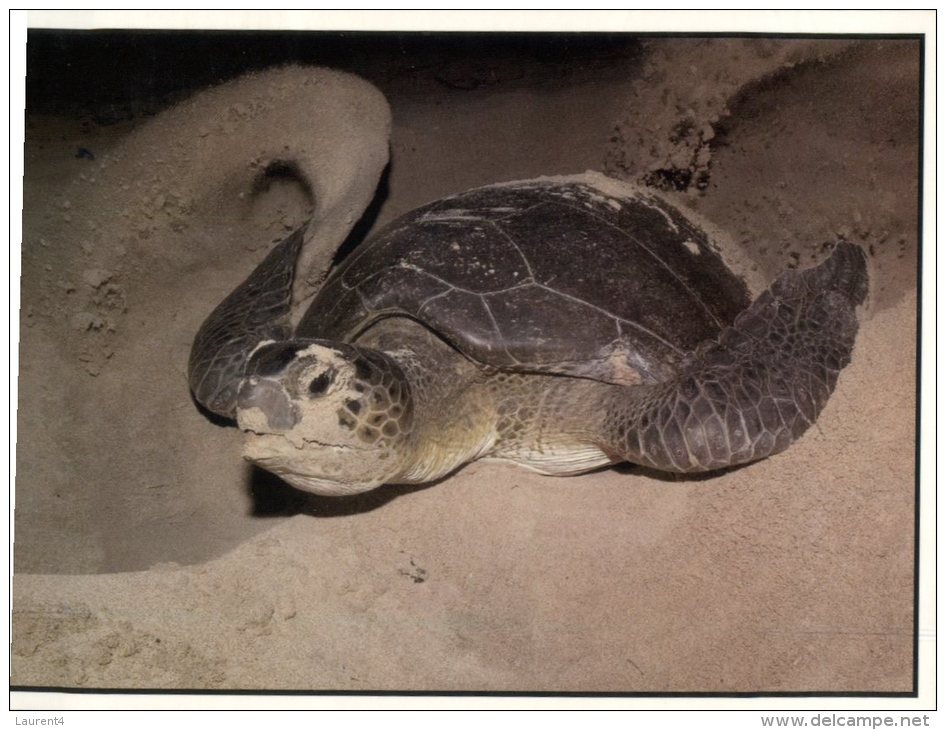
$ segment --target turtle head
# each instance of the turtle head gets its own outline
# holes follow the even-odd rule
[[[326,495],[341,495],[366,491],[396,478],[402,469],[413,420],[410,386],[397,362],[380,351],[322,340],[292,340],[262,344],[252,353],[238,391],[237,421],[247,438],[243,456],[300,489]]]

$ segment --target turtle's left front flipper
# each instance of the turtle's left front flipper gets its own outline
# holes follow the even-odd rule
[[[195,398],[210,411],[229,418],[235,418],[237,392],[250,354],[263,340],[286,340],[291,333],[290,318],[294,276],[305,231],[304,226],[275,246],[249,277],[221,302],[206,319],[198,331],[191,349],[188,368],[188,380]]]
[[[807,270],[786,272],[722,333],[716,341],[698,350],[675,379],[660,384],[627,389],[625,397],[607,406],[606,431],[613,435],[604,449],[629,461],[671,472],[700,472],[757,460],[784,450],[814,423],[835,387],[840,370],[849,363],[858,327],[855,309],[867,297],[868,279],[865,254],[859,247],[842,241],[822,264]]]

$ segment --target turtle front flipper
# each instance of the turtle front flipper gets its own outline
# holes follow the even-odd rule
[[[699,349],[682,368],[678,376],[661,384],[626,390],[626,397],[608,408],[606,425],[614,440],[607,446],[623,459],[662,470],[682,473],[706,471],[757,460],[784,450],[814,423],[836,385],[840,370],[849,363],[858,327],[855,309],[867,297],[868,279],[865,254],[859,247],[841,241],[827,260],[812,269],[786,272],[711,343]]]
[[[190,387],[197,401],[213,413],[230,418],[235,418],[238,389],[251,354],[262,342],[286,340],[291,334],[290,317],[295,269],[304,240],[305,228],[301,228],[273,248],[247,279],[225,298],[204,321],[193,342],[189,358],[188,377]]]

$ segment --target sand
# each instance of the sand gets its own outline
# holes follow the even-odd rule
[[[240,460],[240,433],[205,417],[190,399],[184,374],[191,338],[205,315],[256,263],[271,243],[304,219],[314,200],[288,176],[254,192],[252,181],[280,130],[301,150],[306,107],[301,96],[263,109],[263,123],[246,121],[254,99],[221,102],[218,115],[184,124],[173,112],[109,125],[63,116],[31,114],[27,127],[16,491],[12,684],[33,687],[651,692],[909,692],[913,689],[918,97],[918,44],[907,41],[862,42],[653,39],[601,70],[554,66],[554,73],[507,73],[454,63],[438,73],[425,66],[377,81],[392,107],[392,163],[368,223],[377,226],[423,202],[483,183],[596,169],[661,188],[726,232],[747,268],[767,280],[786,267],[809,265],[839,236],[859,243],[869,251],[873,286],[853,357],[817,425],[786,452],[756,464],[700,478],[675,479],[627,465],[573,478],[542,477],[511,466],[475,463],[427,487],[386,487],[358,497],[330,499],[302,494]],[[274,93],[308,74],[291,68],[264,78]],[[228,160],[192,162],[206,143]],[[215,183],[231,167],[246,176]]]

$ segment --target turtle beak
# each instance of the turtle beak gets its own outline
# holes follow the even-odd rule
[[[238,422],[241,428],[257,431],[256,418],[248,418],[249,412],[253,409],[258,409],[264,416],[269,429],[273,432],[289,431],[298,423],[301,417],[291,398],[281,383],[274,379],[256,376],[252,376],[243,380],[238,391],[237,404],[237,412]]]

